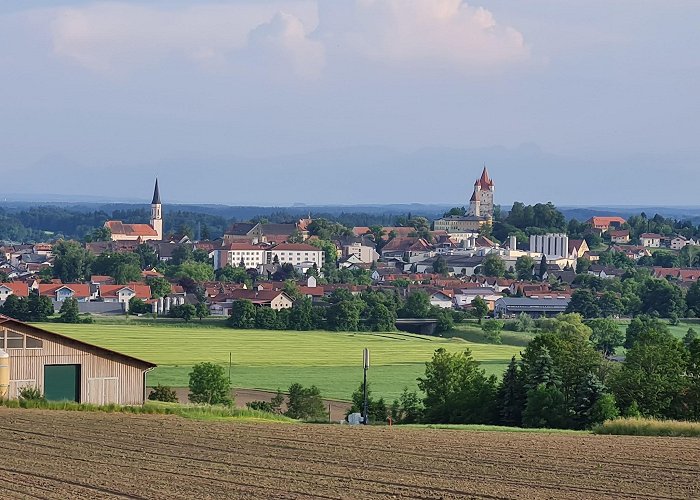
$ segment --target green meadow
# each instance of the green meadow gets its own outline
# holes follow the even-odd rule
[[[510,345],[497,345],[473,342],[462,338],[445,338],[416,335],[399,332],[385,333],[350,333],[313,331],[307,332],[228,329],[219,322],[207,322],[201,325],[165,324],[121,320],[123,321],[79,325],[67,324],[41,324],[43,328],[155,363],[159,366],[148,374],[148,385],[162,384],[178,387],[187,387],[189,371],[194,364],[205,361],[217,363],[229,370],[229,358],[232,383],[235,387],[266,390],[287,389],[294,381],[306,385],[317,384],[325,397],[347,400],[362,380],[362,349],[370,348],[371,366],[368,375],[373,393],[390,401],[397,397],[405,387],[416,389],[416,378],[423,374],[426,361],[430,360],[434,351],[441,347],[453,353],[469,348],[488,374],[501,374],[512,356],[518,354],[522,347]]]

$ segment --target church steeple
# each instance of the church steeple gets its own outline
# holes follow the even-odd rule
[[[153,205],[157,204],[161,204],[160,196],[159,191],[158,180],[156,177],[155,184],[155,185],[153,197],[151,204]]]
[[[163,235],[163,229],[162,208],[160,196],[159,191],[158,181],[156,177],[153,198],[151,204],[151,225],[158,235],[158,239],[162,241]]]

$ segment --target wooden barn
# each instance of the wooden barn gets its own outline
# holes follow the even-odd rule
[[[0,315],[0,348],[9,354],[9,390],[7,395],[11,400],[16,398],[24,387],[36,387],[48,400],[59,401],[65,400],[83,403],[137,405],[144,404],[146,392],[146,373],[157,365],[55,333]]]

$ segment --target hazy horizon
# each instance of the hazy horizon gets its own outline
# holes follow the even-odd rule
[[[698,128],[700,67],[697,56],[700,4],[683,0],[631,2],[533,0],[525,3],[508,0],[309,0],[164,1],[8,0],[0,5],[0,71],[13,77],[0,80],[2,121],[0,128],[0,171],[6,175],[5,193],[46,194],[116,200],[149,200],[154,177],[160,178],[164,202],[268,206],[420,203],[465,205],[484,163],[496,182],[496,203],[551,201],[561,206],[691,206],[700,180]]]

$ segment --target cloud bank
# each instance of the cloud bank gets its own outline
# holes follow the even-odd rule
[[[56,55],[94,72],[125,74],[175,60],[184,60],[199,68],[227,68],[243,64],[291,72],[302,77],[318,77],[329,63],[342,64],[346,58],[372,63],[410,66],[441,65],[460,70],[492,67],[526,60],[530,53],[523,36],[516,28],[500,25],[489,10],[457,0],[326,0],[299,2],[291,1],[271,2],[254,2],[229,4],[207,3],[195,5],[139,5],[120,2],[94,3],[79,7],[52,9],[49,14],[51,41]]]

